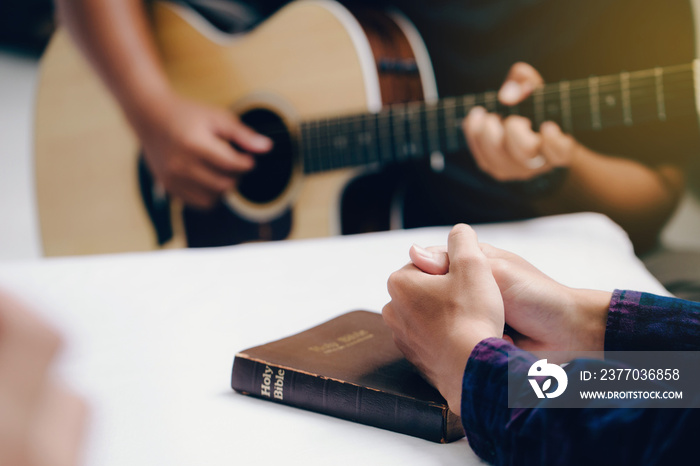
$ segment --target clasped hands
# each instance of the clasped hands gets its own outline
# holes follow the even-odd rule
[[[460,414],[462,378],[469,357],[476,344],[488,338],[504,338],[525,351],[597,351],[603,349],[606,322],[611,293],[607,292],[569,288],[555,281],[517,255],[479,242],[473,228],[460,223],[451,230],[446,247],[421,248],[415,245],[408,251],[412,262],[390,275],[387,285],[391,300],[383,309],[384,320],[393,332],[396,345],[405,355],[444,396],[453,412]],[[506,322],[514,331],[512,335],[503,335]]]

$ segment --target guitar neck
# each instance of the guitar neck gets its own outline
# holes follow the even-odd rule
[[[515,106],[507,107],[499,103],[496,91],[445,98],[433,103],[419,102],[392,105],[377,113],[358,114],[304,122],[301,126],[301,139],[300,146],[306,174],[350,167],[381,165],[458,151],[467,147],[462,130],[462,120],[474,106],[480,106],[503,115],[521,115],[530,119],[536,129],[544,121],[555,121],[566,132],[572,134],[588,131],[596,131],[615,126],[628,126],[651,121],[660,121],[696,113],[696,70],[699,65],[697,61],[689,64],[602,76],[597,76],[545,85],[535,90],[530,98]]]

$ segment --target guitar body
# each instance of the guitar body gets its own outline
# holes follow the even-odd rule
[[[188,10],[173,5],[156,3],[153,12],[153,26],[163,62],[173,86],[180,94],[202,102],[239,112],[258,107],[272,110],[283,119],[292,136],[301,120],[357,112],[376,112],[387,102],[393,83],[388,79],[380,79],[377,63],[377,42],[348,10],[333,1],[312,1],[293,2],[250,33],[234,37],[221,34]],[[64,30],[58,30],[42,61],[36,115],[35,141],[37,197],[44,255],[60,255],[152,250],[159,247],[152,222],[145,208],[137,174],[139,143],[116,102],[83,57]],[[338,202],[344,186],[356,174],[355,170],[343,169],[301,177],[299,169],[295,171],[295,180],[279,199],[264,208],[262,218],[293,205],[290,239],[338,234]],[[173,236],[166,246],[181,247],[186,245],[180,206],[171,203]],[[420,83],[417,95],[395,95],[394,100],[408,101],[423,97]],[[243,216],[257,217],[253,209]],[[423,76],[417,82],[431,82]]]

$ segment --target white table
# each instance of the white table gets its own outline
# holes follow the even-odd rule
[[[445,243],[449,228],[434,228],[315,240],[257,244],[205,250],[187,250],[0,263],[0,286],[17,294],[36,308],[63,333],[67,341],[56,371],[89,400],[92,411],[84,463],[91,465],[179,465],[322,464],[345,465],[372,464],[478,464],[465,439],[447,446],[239,395],[229,388],[229,375],[235,352],[303,330],[346,311],[361,308],[379,311],[389,298],[385,288],[387,276],[408,261],[407,251],[413,242],[425,246]],[[604,289],[625,288],[667,294],[634,256],[627,235],[607,218],[593,214],[579,214],[510,224],[477,226],[480,240],[518,253],[558,280],[572,286]]]

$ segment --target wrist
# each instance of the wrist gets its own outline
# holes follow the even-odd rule
[[[571,317],[573,322],[572,327],[572,341],[575,342],[577,347],[571,349],[585,351],[603,351],[604,349],[606,327],[610,302],[612,297],[612,293],[603,291],[582,289],[571,289],[572,300],[573,304]]]
[[[165,116],[174,114],[173,107],[180,98],[168,85],[146,89],[142,89],[137,92],[132,92],[120,100],[127,118],[136,129],[140,133],[142,129],[162,125],[160,123]]]
[[[447,373],[440,384],[436,387],[444,397],[451,411],[459,416],[461,409],[462,387],[462,382],[467,363],[473,349],[466,350],[462,347],[462,353],[458,354],[455,353]]]
[[[470,331],[457,335],[457,337],[452,339],[452,343],[447,345],[450,350],[443,360],[450,363],[446,366],[441,386],[436,387],[441,393],[446,400],[451,411],[460,416],[461,407],[462,389],[462,382],[465,370],[472,353],[477,346],[483,341],[494,337],[501,338],[503,333],[488,330],[488,326],[481,330],[482,326],[472,324]]]

